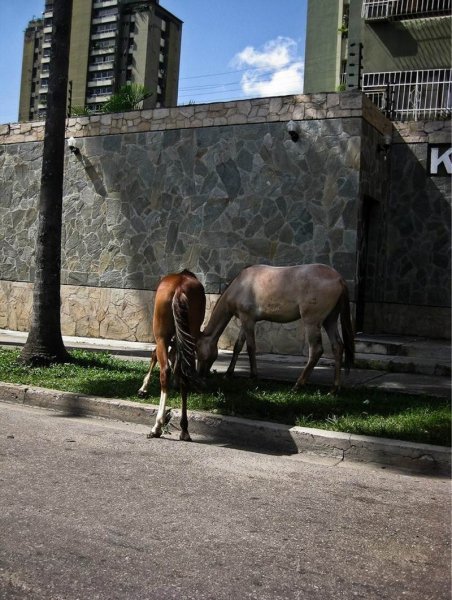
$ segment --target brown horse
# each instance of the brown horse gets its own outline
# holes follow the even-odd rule
[[[141,397],[146,395],[153,368],[158,360],[160,368],[160,381],[161,391],[160,402],[156,422],[148,437],[160,437],[165,424],[166,414],[165,410],[168,393],[170,373],[169,345],[175,358],[173,369],[175,378],[179,385],[182,399],[181,422],[181,429],[180,440],[191,441],[188,431],[187,404],[187,399],[191,383],[196,377],[196,344],[204,318],[206,302],[204,288],[194,274],[185,269],[181,273],[167,275],[160,282],[156,291],[153,321],[153,330],[156,343],[156,347],[151,356],[150,368],[138,393]]]
[[[283,323],[302,319],[309,345],[309,359],[295,385],[295,389],[305,384],[312,370],[323,353],[321,334],[321,326],[325,329],[331,343],[335,361],[334,391],[339,390],[342,359],[345,349],[345,367],[350,368],[354,359],[354,340],[351,321],[349,299],[346,283],[337,271],[328,266],[320,264],[285,267],[275,267],[264,265],[251,266],[242,270],[220,297],[204,330],[197,344],[198,368],[201,375],[207,374],[218,355],[217,345],[220,336],[233,316],[239,317],[241,324],[241,329],[234,347],[233,356],[227,372],[229,376],[233,374],[238,355],[246,341],[250,364],[251,377],[257,376],[255,333],[255,323],[262,320]],[[340,315],[343,341],[339,335],[337,324]]]

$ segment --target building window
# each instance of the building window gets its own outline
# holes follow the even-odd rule
[[[108,54],[106,55],[100,55],[92,56],[90,59],[90,63],[93,65],[97,65],[105,63],[109,63],[114,62],[114,54]]]
[[[114,49],[115,45],[115,44],[114,40],[108,39],[106,40],[96,40],[92,41],[92,49],[93,51],[97,50]]]
[[[88,98],[105,95],[111,95],[112,93],[112,86],[102,86],[104,87],[93,88],[89,95],[88,94]]]
[[[113,77],[114,73],[112,69],[107,69],[109,70],[104,70],[95,72],[90,74],[89,79],[89,81],[94,81],[106,79],[110,79]]]
[[[94,25],[92,30],[92,34],[96,35],[97,34],[104,33],[112,31],[116,31],[117,28],[116,23],[106,23],[104,24]]]
[[[108,7],[106,8],[96,9],[94,12],[93,18],[100,18],[108,16],[117,15],[118,11],[117,7]]]

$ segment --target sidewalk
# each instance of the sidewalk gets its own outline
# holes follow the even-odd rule
[[[451,377],[435,375],[426,375],[413,373],[391,372],[381,370],[353,368],[349,374],[342,373],[342,385],[346,388],[363,387],[414,394],[423,394],[449,398],[451,393]],[[107,339],[64,336],[63,340],[68,349],[76,348],[97,351],[106,351],[114,355],[141,360],[148,360],[153,344],[136,342],[130,342]],[[306,360],[303,356],[269,354],[258,354],[257,359],[260,378],[295,382]],[[324,357],[309,378],[310,383],[327,386],[332,384],[333,376],[333,360]],[[22,346],[27,338],[28,333],[8,330],[0,330],[0,346]],[[231,351],[219,351],[218,358],[212,368],[220,373],[225,373],[232,355]],[[238,375],[247,375],[249,371],[247,352],[242,352],[237,362],[236,371]],[[425,340],[425,356],[427,360],[432,355],[431,341]]]

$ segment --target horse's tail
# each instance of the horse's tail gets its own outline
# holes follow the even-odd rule
[[[347,286],[344,281],[343,286],[343,291],[340,298],[340,314],[341,326],[345,357],[344,364],[346,370],[349,371],[354,363],[355,351],[354,336],[351,318],[349,295]]]
[[[197,381],[196,364],[196,342],[190,332],[189,321],[189,310],[187,294],[179,287],[174,294],[172,302],[172,310],[175,324],[176,356],[174,371],[176,376],[182,384],[188,385]]]

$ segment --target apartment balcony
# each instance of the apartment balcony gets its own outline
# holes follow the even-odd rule
[[[98,56],[107,55],[115,52],[116,47],[115,44],[110,45],[110,46],[102,48],[98,48],[92,47],[90,51],[90,56]]]
[[[108,31],[97,33],[91,35],[91,40],[93,41],[109,39],[115,39],[117,35],[117,31],[118,30],[114,29]]]
[[[86,103],[91,105],[93,104],[106,102],[111,96],[112,95],[112,91],[108,92],[102,92],[94,94],[95,93],[90,93],[86,98]]]
[[[99,8],[103,8],[114,7],[118,5],[118,0],[94,0],[93,5],[93,9]]]
[[[446,15],[451,15],[452,0],[363,0],[362,9],[362,18],[367,21],[384,21],[431,17]]]
[[[119,18],[119,14],[113,14],[115,15],[110,15],[99,17],[97,17],[92,19],[92,24],[95,25],[110,23],[114,23],[118,22]]]
[[[94,64],[90,64],[88,68],[89,72],[97,72],[102,71],[108,69],[112,69],[112,65],[114,64],[114,58],[112,55],[112,58],[106,61],[99,63]]]
[[[99,78],[95,80],[87,82],[87,86],[89,88],[95,88],[101,86],[109,86],[113,85],[114,80],[111,76],[107,78]],[[95,91],[97,90],[93,90],[93,94]]]
[[[429,70],[368,73],[363,74],[363,91],[390,119],[398,121],[412,121],[441,119],[450,118],[452,113],[452,69],[435,69]]]

